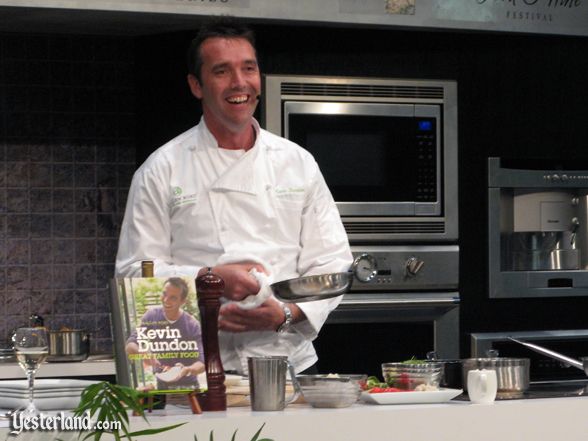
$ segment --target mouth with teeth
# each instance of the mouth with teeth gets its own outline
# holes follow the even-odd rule
[[[237,96],[233,96],[226,98],[226,101],[231,104],[240,104],[247,103],[249,100],[249,95],[235,95]]]

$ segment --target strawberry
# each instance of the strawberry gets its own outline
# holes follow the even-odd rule
[[[399,385],[408,386],[410,383],[410,376],[406,373],[401,373],[398,378],[397,382]]]
[[[398,388],[392,387],[379,388],[381,387],[375,387],[371,389],[370,388],[369,393],[379,393],[398,392],[404,392],[406,391]]]

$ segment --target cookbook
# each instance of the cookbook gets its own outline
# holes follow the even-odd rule
[[[147,278],[118,278],[111,281],[111,304],[115,357],[118,383],[134,387],[141,390],[159,392],[174,392],[186,390],[206,391],[206,381],[201,323],[194,280],[184,277],[174,277],[164,278]]]

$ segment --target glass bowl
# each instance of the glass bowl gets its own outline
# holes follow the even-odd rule
[[[442,363],[426,361],[422,362],[409,362],[411,363],[402,362],[382,363],[382,372],[384,380],[389,386],[408,391],[417,390],[437,390],[443,373]]]
[[[335,375],[330,374],[328,375],[300,375],[296,377],[301,388],[303,397],[311,406],[319,408],[340,408],[350,406],[357,401],[365,385],[367,379],[367,375],[345,375],[347,374]]]

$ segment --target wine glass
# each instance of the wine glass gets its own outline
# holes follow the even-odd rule
[[[28,380],[29,403],[24,412],[36,414],[38,411],[34,404],[34,383],[36,372],[47,356],[49,349],[47,332],[45,328],[39,327],[23,327],[16,330],[13,337],[15,354],[18,362],[25,372]]]

